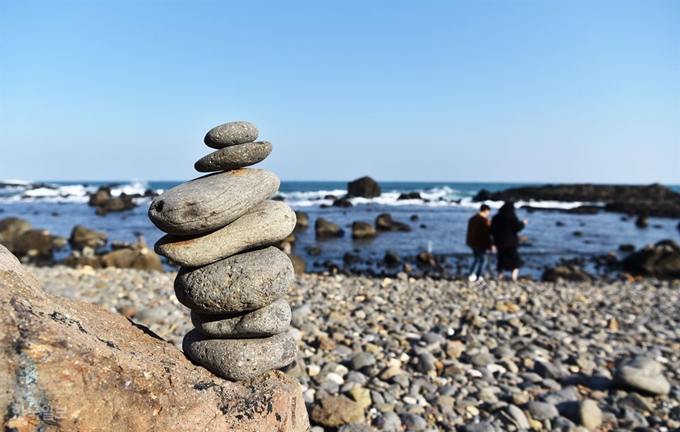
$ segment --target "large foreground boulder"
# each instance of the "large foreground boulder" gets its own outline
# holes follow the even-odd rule
[[[192,364],[183,353],[145,328],[100,307],[45,294],[37,282],[4,247],[0,247],[0,345],[3,360],[0,364],[0,414],[7,430],[20,432],[38,430],[75,431],[112,430],[129,431],[221,431],[228,430],[251,431],[305,431],[309,429],[308,417],[298,383],[279,371],[268,372],[250,381],[233,383],[217,377],[203,368]]]

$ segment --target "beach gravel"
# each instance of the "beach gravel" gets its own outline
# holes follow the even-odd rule
[[[284,371],[299,381],[309,413],[317,412],[315,430],[385,430],[498,431],[527,427],[533,430],[680,430],[680,280],[662,281],[654,279],[550,283],[533,281],[476,283],[412,278],[402,272],[394,279],[338,275],[297,275],[285,299],[292,305],[292,322],[287,335],[298,344],[297,357]],[[180,348],[182,339],[192,328],[189,310],[178,302],[173,290],[174,272],[109,269],[75,269],[60,267],[27,267],[38,279],[47,293],[92,303],[126,316]],[[350,414],[334,418],[333,426],[323,424],[320,413],[336,404]]]

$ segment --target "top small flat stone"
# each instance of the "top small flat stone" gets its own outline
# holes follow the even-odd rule
[[[257,127],[251,123],[243,121],[236,121],[216,126],[207,133],[204,139],[205,144],[212,148],[219,149],[234,145],[252,142],[258,137],[259,132]]]

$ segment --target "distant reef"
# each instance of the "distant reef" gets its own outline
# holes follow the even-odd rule
[[[641,216],[680,218],[680,194],[659,184],[654,184],[645,186],[635,185],[605,185],[583,184],[564,184],[560,185],[551,185],[511,188],[493,193],[483,189],[472,199],[476,201],[484,201],[488,200],[497,201],[549,201],[572,202],[604,203],[603,210]],[[587,207],[592,210],[592,205]]]

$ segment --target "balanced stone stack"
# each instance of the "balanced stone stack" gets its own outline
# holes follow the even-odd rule
[[[149,217],[156,226],[167,234],[156,243],[155,251],[181,266],[174,284],[176,296],[180,302],[191,309],[191,319],[195,328],[184,337],[183,350],[188,357],[221,377],[236,381],[251,379],[269,370],[280,368],[292,362],[296,355],[296,340],[286,332],[291,319],[291,308],[283,298],[293,281],[294,273],[292,263],[286,254],[272,245],[284,239],[293,231],[296,221],[295,213],[287,204],[267,199],[277,192],[280,182],[275,174],[262,169],[244,168],[264,160],[272,150],[271,142],[255,142],[259,130],[249,122],[233,122],[214,127],[205,137],[205,144],[217,150],[194,163],[197,171],[211,173],[168,190],[153,201],[149,210]]]

